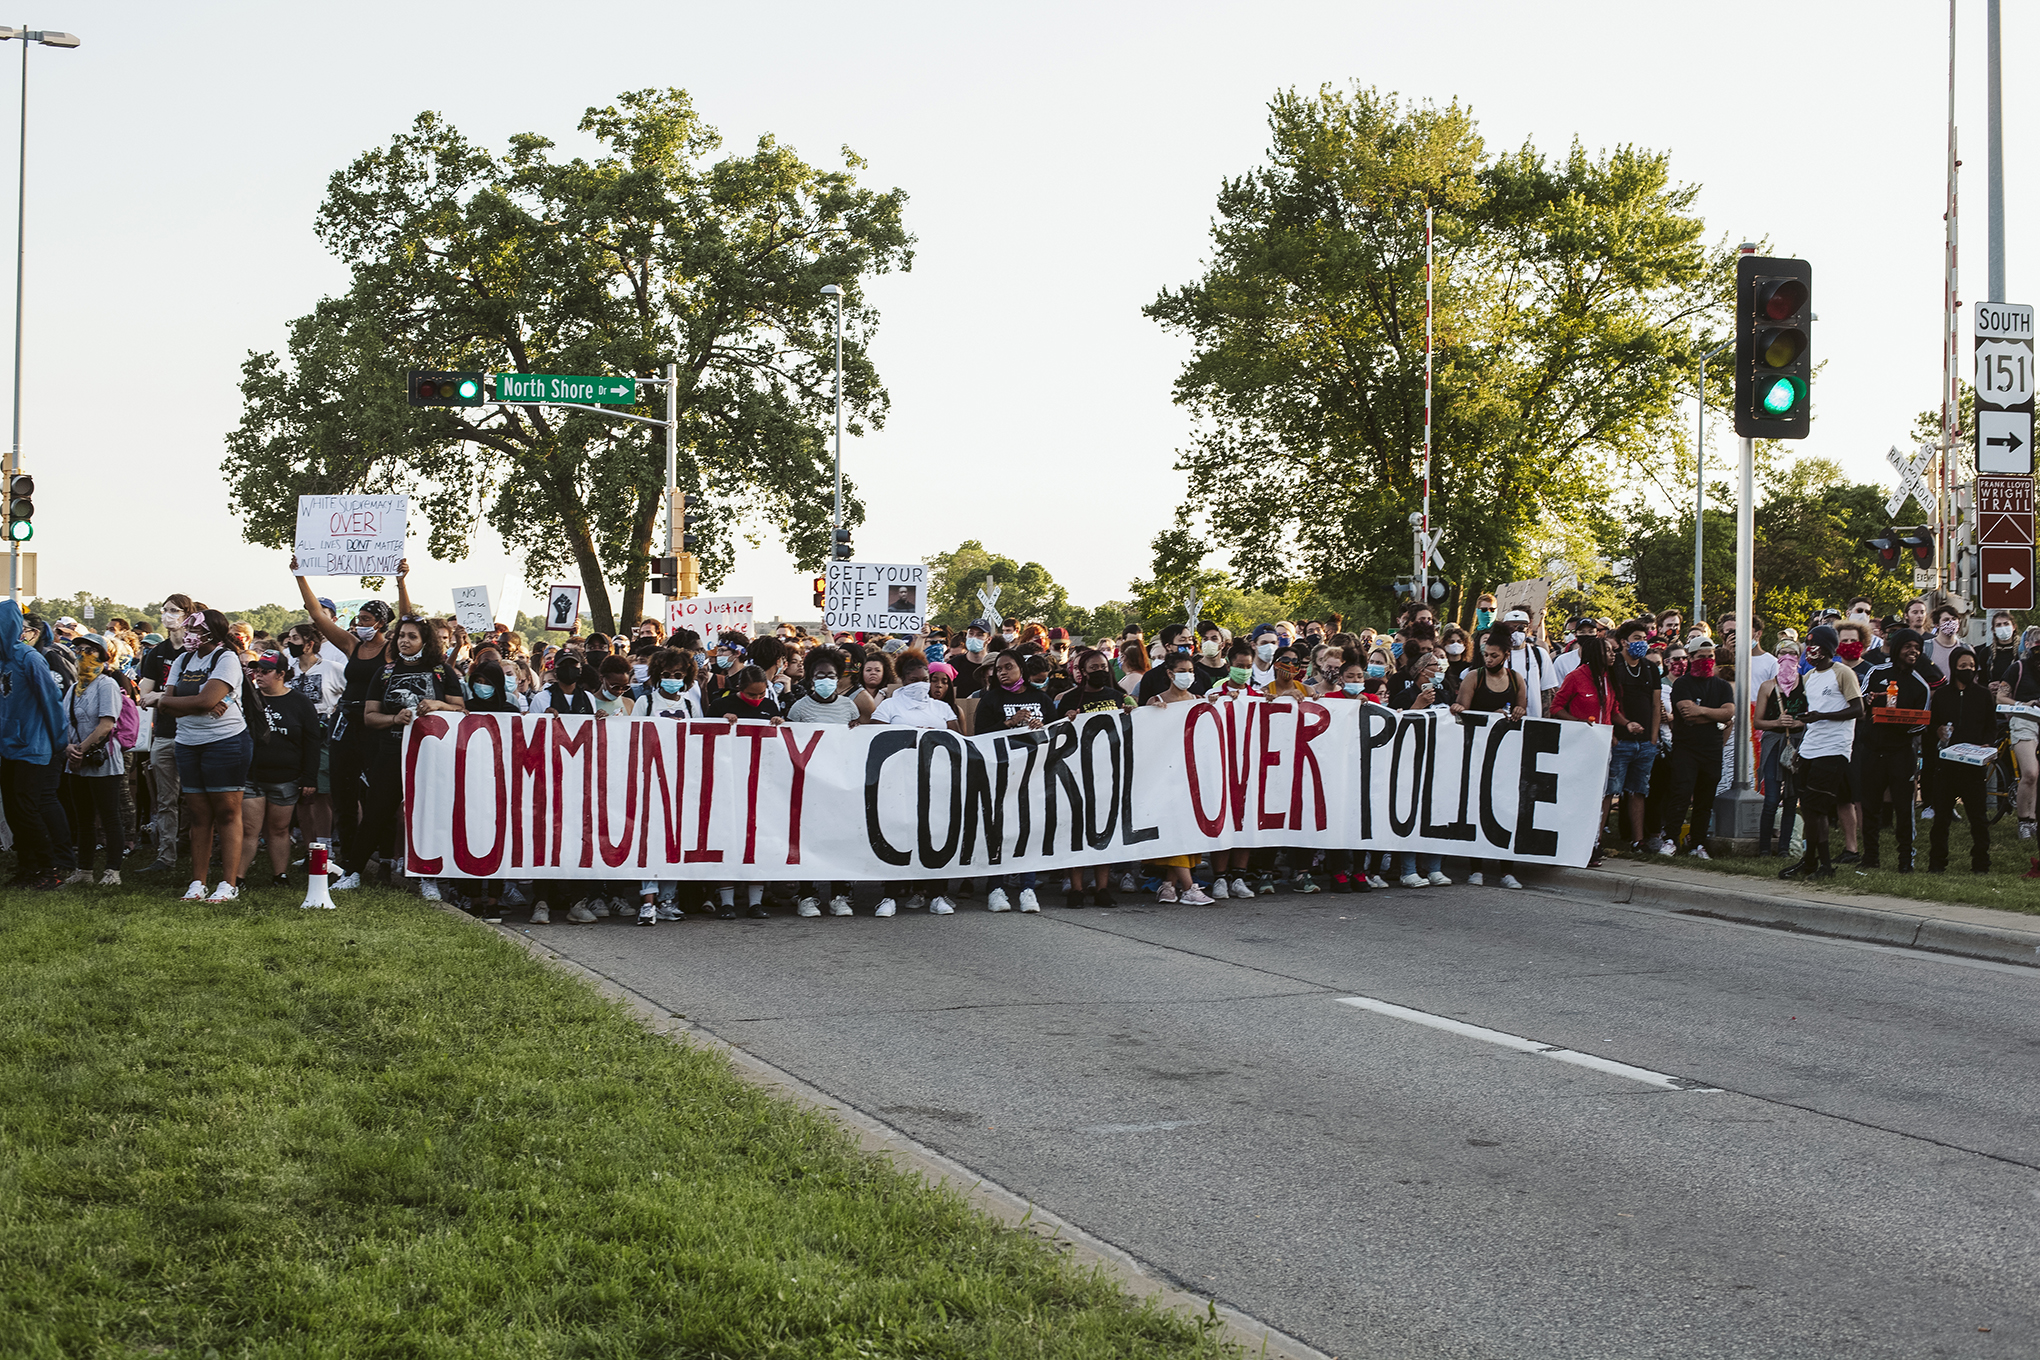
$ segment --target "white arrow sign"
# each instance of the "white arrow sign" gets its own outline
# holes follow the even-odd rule
[[[2015,568],[2006,572],[1989,574],[1985,579],[1988,584],[2002,584],[2014,590],[2026,579],[2022,573]]]

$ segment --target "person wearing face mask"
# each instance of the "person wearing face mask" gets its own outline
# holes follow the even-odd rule
[[[651,654],[647,661],[648,679],[642,695],[633,703],[630,712],[636,716],[664,718],[675,721],[697,720],[704,716],[701,691],[695,681],[695,663],[691,653],[673,648],[663,648]]]
[[[961,730],[956,707],[946,698],[935,695],[929,666],[920,652],[901,652],[896,662],[899,683],[894,692],[878,704],[869,721],[886,725],[946,730]],[[874,914],[881,917],[893,916],[902,902],[908,910],[929,909],[932,915],[952,915],[954,906],[947,880],[937,880],[932,901],[917,882],[900,880],[888,885]],[[943,691],[953,679],[944,665]]]
[[[707,717],[728,719],[733,733],[739,722],[758,721],[781,725],[785,720],[782,710],[772,697],[766,673],[757,666],[746,665],[735,671],[723,691],[709,699]],[[764,919],[770,914],[763,903],[764,883],[725,882],[717,886],[718,903],[716,915],[723,920],[736,919],[735,894],[740,887],[745,891],[747,915],[755,919]]]
[[[1799,680],[1806,693],[1805,728],[1800,737],[1799,797],[1806,824],[1806,850],[1801,860],[1780,870],[1780,878],[1829,878],[1835,874],[1828,841],[1829,829],[1849,795],[1849,761],[1853,749],[1856,723],[1864,708],[1859,681],[1853,671],[1835,660],[1840,637],[1836,628],[1823,624],[1810,629],[1802,651],[1803,669]]]
[[[1276,653],[1284,644],[1277,629],[1273,625],[1263,624],[1253,629],[1250,639],[1253,645],[1251,667],[1251,684],[1264,691],[1274,682],[1273,660]]]
[[[849,727],[860,722],[859,711],[840,683],[846,660],[839,651],[824,647],[810,652],[805,660],[807,692],[793,701],[785,716],[794,723]],[[831,916],[846,916],[854,914],[848,884],[836,885],[827,880],[809,881],[796,901],[796,914],[809,918],[821,916],[824,901]]]
[[[596,685],[589,695],[591,706],[598,717],[628,715],[634,702],[629,692],[631,687],[631,665],[625,657],[610,655],[599,662],[596,674]]]
[[[62,695],[66,719],[60,791],[75,839],[77,866],[66,881],[76,884],[120,885],[126,830],[118,789],[125,776],[124,754],[113,733],[122,709],[122,693],[109,664],[110,646],[103,636],[81,632],[72,641],[78,660],[78,674]],[[91,867],[96,827],[103,832],[106,857],[105,877],[95,877]]]
[[[1956,646],[1948,656],[1951,681],[1935,693],[1932,700],[1930,726],[1934,736],[1933,758],[1938,765],[1933,781],[1935,813],[1929,837],[1929,873],[1946,872],[1955,803],[1961,801],[1971,836],[1971,871],[1986,874],[1990,868],[1989,821],[1985,806],[1984,767],[1946,759],[1940,748],[1964,743],[1995,747],[1997,740],[1996,696],[1980,674],[1977,654],[1966,646]]]
[[[1129,709],[1137,706],[1136,701],[1112,682],[1110,664],[1099,650],[1087,648],[1078,653],[1075,662],[1080,682],[1061,696],[1056,705],[1055,715],[1058,720],[1069,719],[1085,713]]]
[[[0,785],[7,821],[14,835],[17,871],[8,886],[61,891],[77,868],[71,829],[59,796],[68,735],[63,690],[43,656],[24,639],[25,619],[18,602],[0,597]]]
[[[1475,634],[1485,634],[1495,623],[1496,597],[1489,593],[1483,593],[1477,597],[1475,617]],[[1367,641],[1363,637],[1363,644]]]
[[[248,716],[264,735],[255,744],[242,800],[242,862],[253,875],[258,841],[266,838],[271,884],[285,885],[291,848],[290,827],[303,796],[315,788],[324,732],[318,713],[306,696],[291,686],[288,660],[280,654],[261,654],[247,663],[256,685],[258,706]]]
[[[340,860],[344,875],[329,886],[334,890],[358,888],[372,858],[380,855],[395,884],[400,856],[397,831],[402,808],[401,753],[404,730],[420,716],[443,711],[458,714],[466,710],[461,681],[440,652],[438,634],[428,620],[410,616],[399,620],[379,672],[363,704],[363,726],[367,741],[365,768],[367,787],[359,833]],[[425,901],[441,901],[436,879],[420,878],[420,892]]]
[[[1553,670],[1553,663],[1543,647],[1536,642],[1531,615],[1523,609],[1512,609],[1503,616],[1502,623],[1511,635],[1510,668],[1524,677],[1529,717],[1543,717],[1558,682]]]
[[[1961,612],[1951,605],[1944,604],[1932,610],[1933,630],[1923,650],[1923,656],[1946,675],[1950,670],[1949,661],[1955,649],[1962,646],[1961,635],[1964,620]]]
[[[1985,684],[1995,687],[2004,683],[2018,660],[2018,649],[2015,643],[2016,631],[2011,613],[2000,610],[1990,614],[1988,636],[1984,644],[1976,649],[1979,661],[1979,673]]]
[[[1650,619],[1640,618],[1627,621],[1614,631],[1608,677],[1613,701],[1611,754],[1606,792],[1610,798],[1620,799],[1628,829],[1627,839],[1632,853],[1654,852],[1659,846],[1655,828],[1646,833],[1645,815],[1649,799],[1651,774],[1657,757],[1661,719],[1659,669],[1649,658]]]
[[[1520,721],[1526,714],[1526,698],[1523,677],[1508,665],[1513,645],[1509,630],[1499,625],[1480,637],[1481,666],[1467,670],[1450,710],[1453,715],[1468,713],[1495,714],[1503,721]],[[1485,887],[1487,876],[1493,874],[1498,885],[1507,889],[1521,889],[1521,883],[1510,873],[1507,861],[1491,859],[1470,861],[1469,884]],[[1385,886],[1385,880],[1373,886]]]
[[[1926,723],[1874,722],[1878,710],[1926,711],[1932,691],[1921,669],[1922,638],[1910,629],[1897,629],[1890,639],[1886,660],[1865,667],[1860,677],[1865,710],[1874,719],[1858,725],[1854,755],[1859,771],[1861,864],[1867,869],[1881,866],[1880,839],[1885,800],[1888,793],[1897,847],[1897,873],[1913,872],[1913,781],[1918,757],[1917,740]]]
[[[169,669],[182,651],[183,620],[194,609],[190,596],[176,592],[164,598],[159,612],[163,638],[144,654],[138,666],[138,703],[147,713],[147,768],[152,808],[150,838],[154,853],[153,861],[140,871],[145,874],[173,871],[178,852],[182,800],[175,755],[175,719],[156,705],[165,688]]]
[[[1686,675],[1673,683],[1670,699],[1673,716],[1672,751],[1665,777],[1667,788],[1660,855],[1671,856],[1678,852],[1684,828],[1688,834],[1684,844],[1695,858],[1709,859],[1705,845],[1721,771],[1726,725],[1734,718],[1734,690],[1715,674],[1715,647],[1703,636],[1689,643]]]
[[[1162,904],[1209,905],[1215,900],[1199,888],[1192,875],[1200,856],[1186,854],[1147,861],[1147,866],[1159,872],[1160,881],[1157,890],[1157,901]],[[1147,702],[1148,706],[1161,708],[1198,701],[1194,693],[1195,669],[1193,654],[1187,650],[1170,652],[1150,673],[1167,676],[1162,688]]]
[[[2027,711],[2007,714],[2008,739],[2013,748],[2019,779],[2015,795],[2019,837],[2031,858],[2031,870],[2023,877],[2040,879],[2040,854],[2033,854],[2036,840],[2036,795],[2040,795],[2040,729],[2040,625],[2029,626],[2016,645],[2009,641],[1998,644],[1999,650],[2014,653],[2011,666],[1991,685],[1997,704],[2016,705]]]
[[[977,618],[965,629],[959,646],[953,647],[945,659],[957,672],[956,687],[959,696],[975,695],[985,682],[988,666],[987,642],[994,630],[988,618]]]
[[[185,620],[184,651],[167,675],[168,691],[157,704],[177,718],[177,756],[190,834],[193,878],[182,898],[186,901],[228,902],[237,899],[242,868],[241,805],[254,745],[244,710],[243,662],[236,651],[226,618],[214,609]],[[209,896],[205,889],[217,828],[222,860],[222,878]]]
[[[1229,661],[1233,640],[1228,630],[1208,620],[1203,620],[1198,626],[1196,661],[1199,684],[1194,691],[1202,696],[1228,681],[1231,667]]]
[[[1072,659],[1071,637],[1067,629],[1058,627],[1047,630],[1047,652],[1053,664],[1059,669],[1069,664]]]
[[[1187,692],[1194,697],[1201,693],[1196,687],[1198,679],[1195,651],[1197,639],[1184,624],[1171,624],[1162,628],[1150,650],[1150,664],[1133,693],[1139,703],[1148,704],[1175,687],[1172,678],[1175,660],[1179,657],[1190,658],[1192,680]]]
[[[1784,855],[1790,843],[1797,811],[1796,777],[1789,754],[1797,749],[1798,737],[1804,729],[1805,694],[1800,682],[1801,651],[1796,636],[1780,640],[1776,653],[1778,671],[1771,681],[1760,687],[1753,698],[1754,724],[1759,734],[1759,777],[1765,791],[1759,830],[1758,855]]]

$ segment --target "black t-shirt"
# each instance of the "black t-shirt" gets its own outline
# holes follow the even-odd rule
[[[961,647],[949,649],[944,659],[956,672],[954,691],[958,696],[966,696],[976,692],[984,681],[988,672],[988,663],[969,660],[967,651]]]
[[[768,694],[756,707],[744,701],[739,692],[726,688],[708,699],[705,705],[706,716],[715,718],[766,719],[784,716],[780,705]]]
[[[546,688],[547,699],[544,711],[569,716],[577,715],[594,716],[595,712],[591,695],[585,688],[577,684],[574,692],[570,696],[557,683]]]
[[[1226,682],[1230,675],[1230,665],[1207,666],[1201,660],[1194,663],[1195,678],[1191,687],[1191,693],[1202,696],[1213,688]]]
[[[1115,683],[1109,683],[1108,675],[1108,684],[1100,690],[1073,688],[1062,696],[1056,707],[1056,716],[1060,718],[1073,716],[1080,713],[1099,711],[1115,711],[1136,706],[1136,701]]]
[[[255,741],[248,780],[257,784],[294,784],[302,789],[316,786],[320,747],[324,739],[321,721],[310,700],[297,689],[287,689],[281,696],[259,695],[261,715],[248,714],[251,728],[266,722],[267,735]]]
[[[1674,681],[1670,696],[1673,719],[1673,746],[1700,749],[1720,749],[1726,742],[1726,731],[1712,721],[1690,722],[1678,717],[1678,703],[1689,700],[1704,708],[1713,709],[1733,705],[1734,691],[1731,685],[1717,676],[1697,677],[1690,674]]]
[[[1651,723],[1661,692],[1662,677],[1656,664],[1647,660],[1637,663],[1637,672],[1632,672],[1629,661],[1625,659],[1617,662],[1610,670],[1609,677],[1615,688],[1619,711],[1626,721],[1639,724],[1645,731],[1632,737],[1618,729],[1617,738],[1623,740],[1647,740]]]
[[[416,705],[423,700],[442,700],[463,694],[459,679],[449,665],[408,667],[399,662],[394,668],[386,665],[382,676],[371,684],[365,699],[381,702],[384,713]],[[401,729],[390,729],[382,734],[393,740],[401,738]]]
[[[1980,682],[1964,687],[1952,681],[1934,692],[1931,707],[1932,722],[1936,729],[1947,723],[1952,728],[1949,738],[1951,743],[1993,745],[1997,742],[1996,700],[1988,686]]]
[[[172,665],[182,650],[180,646],[167,640],[150,649],[140,664],[140,677],[152,682],[157,693],[165,693],[169,690],[167,678]],[[152,733],[158,737],[172,737],[175,731],[175,716],[156,708],[153,712]]]
[[[1045,723],[1053,720],[1056,715],[1053,702],[1040,691],[1026,685],[1017,695],[995,684],[980,693],[974,715],[975,735],[985,735],[1005,731],[1009,720],[1015,713],[1025,713],[1038,718]]]

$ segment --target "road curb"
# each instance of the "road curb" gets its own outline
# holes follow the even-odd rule
[[[513,926],[490,926],[443,902],[437,910],[466,923],[510,939],[537,959],[587,983],[604,996],[622,1002],[645,1029],[662,1038],[699,1045],[723,1053],[741,1080],[805,1107],[825,1113],[847,1128],[864,1152],[887,1156],[897,1165],[956,1191],[972,1206],[1059,1247],[1080,1264],[1097,1267],[1119,1282],[1130,1294],[1196,1320],[1215,1315],[1222,1321],[1221,1338],[1250,1356],[1282,1360],[1334,1360],[1330,1356],[1242,1312],[1181,1288],[1125,1250],[1093,1235],[901,1132],[719,1037],[600,972],[551,950],[544,942]]]
[[[1821,935],[1920,949],[2031,967],[2040,967],[2040,931],[1961,920],[1934,914],[1930,903],[1915,911],[1861,905],[1780,891],[1711,886],[1643,874],[1597,869],[1535,869],[1527,875],[1533,883],[1614,902],[1660,907],[1686,914],[1701,915]]]

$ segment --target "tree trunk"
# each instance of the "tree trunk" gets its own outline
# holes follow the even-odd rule
[[[612,634],[617,630],[603,572],[587,523],[586,508],[574,494],[570,482],[564,493],[550,478],[546,484],[555,511],[561,522],[578,567],[583,591],[583,599],[593,614],[595,627],[603,632]]]
[[[630,558],[625,568],[622,581],[622,612],[625,630],[634,630],[642,618],[647,574],[646,564],[652,553],[652,532],[664,490],[663,481],[656,487],[641,487],[634,516]],[[663,626],[665,619],[661,617],[656,620]]]

